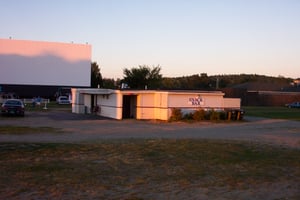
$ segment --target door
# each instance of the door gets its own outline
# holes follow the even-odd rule
[[[137,99],[137,95],[123,95],[123,101],[122,118],[125,119],[132,118],[136,118],[136,109]]]

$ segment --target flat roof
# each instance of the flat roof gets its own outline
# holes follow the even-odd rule
[[[98,95],[104,94],[106,95],[111,94],[115,94],[119,93],[127,95],[147,94],[155,93],[159,93],[178,94],[198,94],[217,95],[224,95],[224,93],[220,91],[212,91],[184,90],[126,90],[118,90],[99,88],[72,88],[83,94],[100,94]]]

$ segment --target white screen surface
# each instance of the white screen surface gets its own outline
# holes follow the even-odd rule
[[[0,39],[0,84],[48,85],[63,86],[90,86],[91,60],[91,45],[60,43],[16,40]]]

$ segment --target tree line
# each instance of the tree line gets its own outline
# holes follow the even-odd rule
[[[94,88],[99,88],[97,87],[112,89],[121,89],[122,86],[126,88],[135,89],[150,89],[173,90],[213,90],[231,87],[244,83],[255,82],[270,83],[275,84],[288,85],[292,82],[292,78],[286,78],[282,76],[274,77],[267,76],[263,75],[251,74],[240,74],[218,75],[209,76],[205,73],[196,74],[188,76],[176,77],[163,77],[161,74],[161,66],[154,66],[150,67],[146,65],[141,65],[137,67],[123,69],[123,79],[103,78],[101,74],[99,65],[94,61],[91,65],[91,87]]]

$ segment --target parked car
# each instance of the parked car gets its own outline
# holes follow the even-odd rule
[[[300,108],[300,102],[292,102],[294,103],[287,104],[285,105],[289,108]]]
[[[18,99],[19,98],[17,94],[13,92],[6,93],[2,92],[0,92],[0,103],[3,103],[5,100],[10,99]]]
[[[71,103],[68,97],[66,96],[59,96],[57,99],[57,103],[60,104],[70,104]]]
[[[24,104],[21,100],[17,99],[9,99],[5,101],[4,102],[1,107],[1,114],[4,115],[15,115],[24,116],[25,114],[25,108]]]

